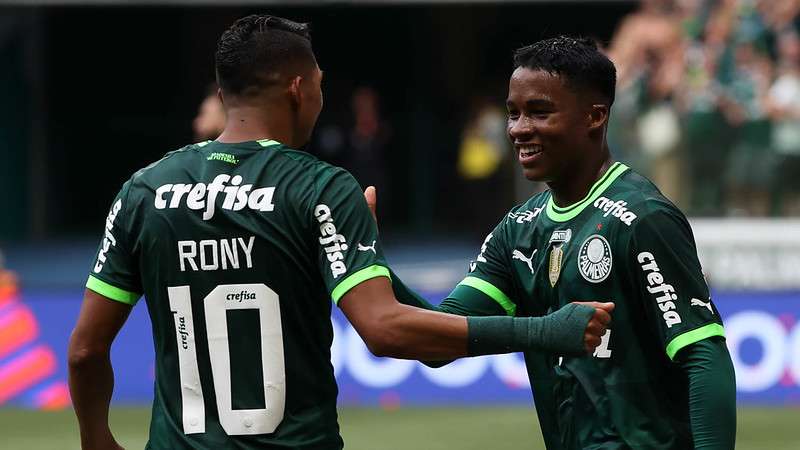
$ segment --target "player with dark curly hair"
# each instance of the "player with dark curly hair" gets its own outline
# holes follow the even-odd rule
[[[559,309],[570,299],[597,298],[615,302],[614,321],[592,356],[565,357],[541,350],[524,353],[543,435],[548,449],[733,449],[736,435],[735,378],[731,359],[724,341],[724,329],[701,270],[690,225],[682,213],[648,180],[620,162],[612,162],[605,135],[615,92],[615,66],[590,40],[558,36],[517,50],[514,54],[514,70],[509,80],[507,132],[523,172],[527,179],[547,183],[550,189],[513,208],[487,237],[467,276],[436,310],[471,316],[498,314],[520,317],[541,315]],[[395,278],[393,286],[400,301],[433,309]]]

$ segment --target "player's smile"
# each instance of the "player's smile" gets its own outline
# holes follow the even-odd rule
[[[514,145],[518,155],[518,159],[521,165],[526,168],[536,163],[543,155],[543,147],[539,144],[516,144]]]

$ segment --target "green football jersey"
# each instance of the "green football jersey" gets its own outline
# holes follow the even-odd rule
[[[720,317],[709,296],[709,291],[701,270],[691,229],[685,217],[651,182],[617,162],[593,186],[585,199],[569,207],[556,207],[548,190],[512,210],[487,238],[470,272],[457,289],[469,286],[496,300],[509,315],[543,315],[573,301],[614,301],[613,321],[593,356],[571,358],[534,352],[524,354],[544,436],[548,449],[692,449],[688,404],[688,380],[673,359],[682,348],[705,338],[724,335]]]
[[[271,140],[229,144],[206,142],[182,148],[134,174],[114,199],[87,287],[111,299],[133,305],[143,293],[152,323],[156,359],[155,391],[148,449],[340,449],[343,445],[337,422],[336,404],[337,390],[329,354],[333,336],[330,318],[332,298],[335,303],[351,288],[366,279],[389,275],[378,240],[377,228],[357,182],[345,171]]]

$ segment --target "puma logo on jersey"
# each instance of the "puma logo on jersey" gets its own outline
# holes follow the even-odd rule
[[[678,297],[673,286],[664,282],[665,281],[656,262],[653,254],[649,252],[640,252],[637,257],[637,261],[641,264],[641,268],[646,275],[647,287],[647,291],[652,294],[657,295],[656,300],[659,308],[663,314],[663,318],[668,328],[676,324],[681,323],[681,318],[676,310],[676,306],[674,302]]]
[[[605,197],[599,197],[592,205],[605,212],[604,217],[611,215],[618,218],[623,223],[629,226],[631,225],[633,220],[637,218],[636,214],[626,208],[627,202],[622,200],[613,201]]]
[[[707,308],[711,313],[712,315],[714,314],[713,310],[711,306],[711,301],[705,302],[695,298],[691,298],[691,305],[694,306],[698,306]]]
[[[371,250],[375,255],[377,254],[375,246],[377,241],[373,240],[371,246],[365,246],[360,243],[360,241],[357,245],[357,250],[360,251],[369,251]]]
[[[184,205],[192,210],[204,210],[202,220],[209,220],[214,216],[218,195],[224,192],[224,198],[220,207],[225,210],[239,211],[247,207],[252,210],[265,212],[274,210],[273,198],[275,187],[262,187],[254,189],[252,184],[242,184],[243,178],[239,174],[232,177],[227,174],[218,174],[211,183],[186,184],[182,183],[172,184],[164,184],[155,190],[154,205],[156,209],[176,209]]]
[[[534,249],[530,257],[526,257],[521,251],[515,249],[512,254],[512,259],[519,260],[525,262],[529,269],[532,275],[535,273],[532,261],[538,249]]]
[[[111,246],[116,246],[116,240],[114,236],[111,232],[113,228],[115,220],[122,206],[121,198],[115,202],[110,211],[107,217],[103,242],[101,249],[99,251],[96,263],[94,269],[94,273],[100,273],[107,259],[107,254]]]
[[[324,204],[320,204],[315,207],[314,212],[315,217],[320,224],[319,229],[321,237],[318,240],[324,251],[329,262],[332,275],[334,279],[348,271],[344,261],[344,253],[348,248],[345,236],[338,234],[332,217],[332,213],[329,207]]]

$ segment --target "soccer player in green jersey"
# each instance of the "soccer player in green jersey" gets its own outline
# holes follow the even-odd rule
[[[308,140],[322,106],[321,77],[305,25],[275,17],[255,15],[242,18],[221,36],[216,54],[216,71],[227,116],[226,127],[218,139],[184,147],[132,175],[112,203],[69,349],[70,386],[84,449],[119,449],[108,426],[108,410],[114,381],[108,350],[135,302],[144,294],[152,324],[156,356],[155,390],[148,450],[209,449],[340,449],[343,445],[337,422],[336,403],[337,390],[330,360],[332,298],[376,355],[437,360],[472,355],[538,349],[577,355],[595,349],[610,319],[612,304],[570,305],[544,318],[481,317],[467,318],[400,305],[394,297],[375,223],[356,181],[344,170],[328,165],[297,149]]]
[[[526,178],[547,183],[550,189],[513,208],[487,237],[469,273],[437,310],[466,315],[536,316],[558,309],[571,299],[602,299],[615,302],[614,321],[592,356],[566,357],[538,350],[524,353],[547,449],[734,449],[736,423],[734,374],[719,313],[714,306],[698,260],[691,228],[683,214],[648,180],[620,162],[612,162],[605,135],[615,90],[615,67],[589,40],[562,37],[542,41],[516,50],[508,94],[508,134]],[[401,301],[426,307],[425,302],[395,279],[394,288]],[[374,205],[373,191],[367,191],[368,203]]]

